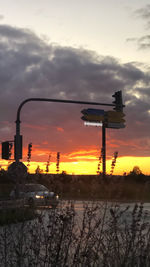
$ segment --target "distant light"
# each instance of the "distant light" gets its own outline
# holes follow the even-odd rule
[[[102,122],[89,122],[85,121],[84,124],[86,126],[98,126],[102,127]]]
[[[34,196],[39,199],[43,199],[44,197],[45,196],[38,195]]]

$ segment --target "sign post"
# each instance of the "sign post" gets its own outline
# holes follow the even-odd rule
[[[105,178],[106,172],[106,128],[118,129],[125,128],[125,123],[124,125],[125,120],[124,118],[125,114],[123,112],[123,107],[124,107],[122,99],[122,91],[118,91],[113,95],[111,96],[115,98],[115,100],[113,103],[115,107],[114,110],[106,111],[99,109],[94,109],[88,108],[90,109],[85,109],[81,111],[84,116],[81,117],[81,119],[85,121],[85,125],[100,126],[102,126],[102,166],[103,178]]]
[[[102,169],[103,177],[105,180],[106,170],[106,125],[107,127],[106,120],[106,112],[104,110],[98,109],[85,109],[81,111],[84,116],[81,119],[87,122],[88,120],[88,122],[97,124],[99,127],[98,123],[99,125],[101,122],[102,130]]]

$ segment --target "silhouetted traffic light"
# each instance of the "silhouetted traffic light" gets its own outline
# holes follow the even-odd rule
[[[2,159],[4,159],[9,160],[11,156],[12,143],[8,141],[4,141],[6,142],[2,142]]]
[[[115,94],[111,96],[115,98],[115,101],[113,101],[113,104],[115,104],[114,110],[119,111],[123,111],[122,95],[122,94],[122,91],[118,91],[114,93]]]

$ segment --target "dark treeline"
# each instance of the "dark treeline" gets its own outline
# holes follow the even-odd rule
[[[128,174],[124,174],[123,176],[106,175],[105,180],[102,175],[70,175],[63,171],[61,174],[44,174],[39,172],[32,174],[27,173],[26,175],[19,177],[19,183],[39,183],[44,185],[48,187],[50,191],[53,191],[59,194],[62,199],[100,199],[130,201],[134,200],[145,201],[150,201],[150,175],[145,175],[140,171],[139,167],[134,167],[132,171]],[[12,177],[6,170],[0,169],[0,195],[9,195],[10,191],[16,182],[13,175]]]

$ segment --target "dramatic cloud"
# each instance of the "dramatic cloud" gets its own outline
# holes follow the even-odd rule
[[[147,35],[143,36],[139,38],[127,38],[127,40],[125,41],[130,42],[135,42],[137,45],[139,50],[143,50],[148,49],[150,48],[150,35]]]
[[[15,130],[15,122],[17,110],[19,105],[24,99],[36,97],[62,99],[66,99],[112,103],[112,95],[115,91],[122,90],[126,106],[125,110],[127,127],[122,130],[107,129],[107,153],[112,155],[114,151],[116,145],[120,156],[126,155],[149,156],[149,151],[150,137],[149,139],[150,126],[149,122],[150,116],[150,110],[149,106],[150,98],[150,73],[141,69],[134,63],[121,64],[116,58],[100,56],[93,52],[82,49],[76,49],[69,47],[64,47],[48,44],[34,33],[26,29],[22,29],[11,27],[7,25],[0,25],[0,90],[1,94],[0,119],[0,129],[1,141],[8,140],[12,140]],[[50,151],[59,151],[65,154],[77,151],[100,150],[101,144],[101,129],[93,127],[86,128],[80,118],[82,116],[80,112],[83,108],[87,108],[90,106],[63,104],[30,102],[23,107],[21,114],[21,131],[24,137],[24,146],[27,147],[28,142],[33,142],[35,151],[42,151],[42,153],[34,154],[34,158],[40,161],[45,159],[45,155]],[[112,109],[105,107],[105,110]],[[94,108],[104,108],[102,106]]]
[[[148,28],[150,27],[150,4],[149,4],[144,7],[136,10],[135,13],[137,16],[145,20],[147,25],[147,29]]]
[[[134,14],[135,14],[137,18],[140,18],[146,22],[146,29],[149,30],[150,28],[150,4],[149,4],[144,7],[136,10]],[[128,43],[129,41],[132,42],[136,42],[139,49],[143,50],[148,49],[150,48],[150,35],[148,34],[146,35],[144,35],[139,38],[134,37],[132,38],[127,38]]]
[[[137,40],[138,44],[138,47],[141,49],[149,49],[150,47],[150,35],[146,35],[144,36],[143,36]]]

